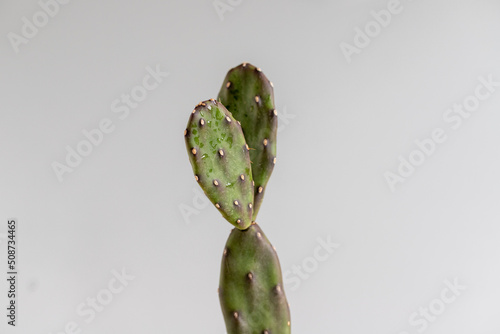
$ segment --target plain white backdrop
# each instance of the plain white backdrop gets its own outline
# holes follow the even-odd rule
[[[500,130],[500,2],[494,0],[308,1],[193,0],[187,1],[94,1],[0,1],[0,155],[0,272],[6,273],[6,230],[9,217],[18,219],[19,267],[17,327],[7,326],[7,281],[0,282],[0,333],[44,334],[77,333],[226,333],[217,295],[220,259],[231,226],[199,194],[184,145],[183,132],[192,108],[200,101],[216,97],[227,70],[245,61],[260,67],[273,83],[280,121],[277,162],[257,220],[280,255],[292,315],[292,333],[345,334],[500,333],[500,291]],[[437,128],[439,142],[429,143]],[[329,242],[337,247],[318,249]]]

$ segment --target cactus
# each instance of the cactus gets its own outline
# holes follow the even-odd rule
[[[275,110],[273,86],[259,68],[247,63],[244,63],[228,71],[218,96],[219,101],[240,121],[246,141],[250,148],[250,159],[252,163],[252,172],[255,183],[253,220],[255,220],[263,199],[266,186],[276,162],[277,111]]]
[[[253,223],[249,229],[242,231],[234,228],[226,244],[223,254],[220,277],[219,296],[228,333],[260,334],[264,333],[273,334],[290,334],[290,316],[288,304],[284,292],[280,264],[275,250],[257,224]]]
[[[254,222],[263,199],[265,188],[276,162],[277,113],[274,106],[273,86],[258,67],[244,63],[228,71],[219,95],[219,102],[212,99],[199,103],[191,113],[184,135],[187,150],[196,180],[223,217],[235,227],[230,234],[225,247],[222,261],[219,291],[219,297],[228,334],[289,334],[291,330],[289,306],[284,293],[280,264],[275,250],[258,224]]]
[[[186,146],[196,179],[207,196],[226,219],[239,229],[245,229],[249,227],[252,221],[253,205],[253,183],[248,148],[240,125],[220,102],[213,100],[208,100],[197,105],[191,114],[185,133]]]

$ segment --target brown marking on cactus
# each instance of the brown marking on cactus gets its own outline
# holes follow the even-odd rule
[[[277,164],[276,163],[277,158],[275,157],[274,156],[273,163],[273,164]]]
[[[192,114],[195,114],[196,113],[196,109],[193,109]]]
[[[263,145],[266,146],[268,145],[268,139],[264,139],[263,141]]]
[[[187,136],[188,132],[188,131],[186,128],[184,131],[184,136]]]
[[[242,65],[242,67],[246,67],[247,65],[247,63],[245,61]]]
[[[236,221],[237,224],[240,224],[241,222],[240,218],[239,220],[238,218]]]
[[[247,276],[249,280],[253,280],[253,275],[250,271],[247,275]]]
[[[277,110],[275,108],[274,110],[273,108],[272,113],[274,116],[278,116]]]
[[[195,176],[195,180],[198,181],[199,181],[199,178],[196,174]]]
[[[259,96],[255,96],[255,102],[258,103],[259,103],[260,99],[260,97]]]
[[[263,191],[263,187],[261,186],[259,186],[258,191],[258,193],[262,193]]]
[[[215,204],[216,208],[220,209],[220,207],[221,207],[219,203],[217,203]]]
[[[223,255],[226,256],[228,251],[226,247],[223,252]]]
[[[265,330],[261,333],[264,334],[268,334],[270,333],[266,330]]]
[[[196,155],[197,151],[196,148],[192,148],[191,152],[192,152],[193,155]]]
[[[215,104],[216,103],[215,99],[211,98],[210,101]]]
[[[233,317],[236,319],[238,319],[239,316],[238,312],[234,311],[236,312],[233,312]]]
[[[259,232],[256,233],[257,238],[261,239],[262,237],[261,233]]]
[[[229,88],[231,86],[231,82],[229,80],[226,84],[226,88]]]
[[[261,68],[258,68],[257,66],[256,71],[258,72],[262,72]]]
[[[281,293],[282,289],[281,291],[281,288],[279,284],[275,287],[275,291],[278,293]]]

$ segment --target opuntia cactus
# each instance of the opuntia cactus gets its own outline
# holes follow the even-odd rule
[[[186,146],[195,177],[207,196],[226,220],[236,227],[232,231],[226,244],[222,261],[219,291],[219,296],[228,334],[289,334],[291,330],[289,306],[284,293],[280,264],[274,248],[267,239],[259,225],[254,221],[263,199],[264,191],[276,161],[277,112],[274,108],[274,100],[272,84],[258,68],[246,62],[228,71],[219,94],[219,101],[211,99],[199,103],[191,113],[187,127],[184,133]]]
[[[237,229],[233,229],[226,244],[223,254],[220,277],[219,296],[228,333],[269,334],[290,334],[290,312],[283,288],[282,276],[278,257],[275,250],[257,224],[253,223],[247,230],[242,231]]]
[[[259,68],[247,63],[244,63],[228,71],[219,93],[218,98],[223,105],[240,121],[246,141],[250,148],[250,159],[252,163],[252,174],[255,182],[253,218],[255,220],[263,199],[266,186],[274,167],[276,160],[277,113],[274,102],[273,84],[267,78]]]
[[[249,154],[249,148],[246,143],[240,124],[233,117],[222,104],[214,100],[208,100],[197,105],[191,114],[185,134],[186,146],[196,179],[207,196],[216,207],[229,222],[241,230],[249,227],[252,221],[253,205],[253,184]]]

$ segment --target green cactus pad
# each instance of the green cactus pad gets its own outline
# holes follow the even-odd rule
[[[227,241],[222,259],[219,292],[219,296],[228,334],[291,334],[289,306],[283,288],[281,269],[275,249],[270,243],[257,223],[253,223],[247,230],[233,229]]]
[[[249,227],[252,221],[253,207],[253,197],[254,189],[248,148],[240,124],[222,104],[212,99],[198,104],[191,114],[185,133],[186,146],[195,177],[209,199],[229,222],[239,229],[245,229]]]
[[[241,124],[246,141],[250,148],[250,159],[252,163],[252,171],[255,187],[253,218],[255,220],[263,199],[265,188],[273,170],[276,158],[277,113],[275,109],[273,88],[271,83],[260,69],[248,63],[244,63],[228,71],[217,98],[233,115]]]

